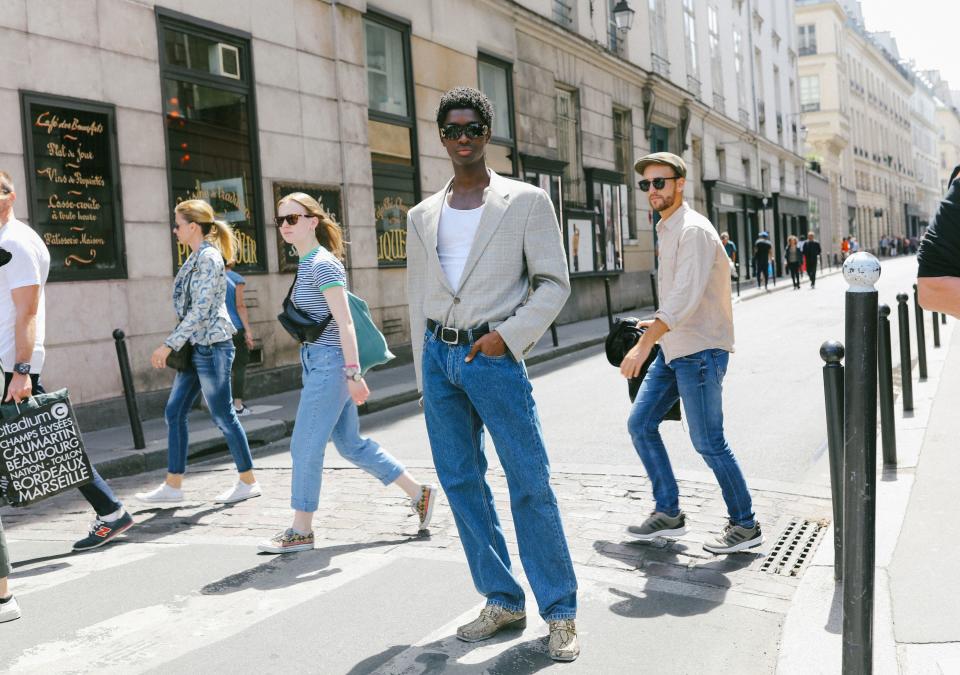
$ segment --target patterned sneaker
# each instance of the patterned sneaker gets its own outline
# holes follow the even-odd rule
[[[0,606],[0,623],[11,621],[21,618],[21,611],[16,599],[14,596],[10,595]]]
[[[476,642],[485,640],[492,637],[502,630],[509,629],[524,629],[526,625],[526,616],[523,610],[515,612],[498,605],[488,604],[482,609],[478,618],[471,622],[457,628],[457,637],[461,640],[467,642]]]
[[[261,496],[262,492],[258,483],[247,484],[238,480],[234,486],[219,495],[214,499],[214,503],[223,504],[230,504]]]
[[[580,653],[580,648],[574,620],[557,620],[548,622],[550,631],[549,644],[549,656],[556,661],[568,662],[576,660]]]
[[[703,544],[704,549],[715,554],[724,554],[747,550],[759,546],[764,542],[759,522],[756,522],[753,528],[746,528],[730,523],[726,526],[721,534],[714,539]]]
[[[235,411],[238,417],[248,416],[253,414],[252,410],[244,405],[240,408],[235,408]]]
[[[99,518],[95,520],[86,537],[74,543],[72,549],[74,551],[85,551],[100,547],[106,544],[118,535],[132,527],[134,522],[129,513],[124,512],[122,516],[115,521],[109,522]]]
[[[266,541],[258,544],[258,549],[263,552],[278,554],[290,553],[300,551],[312,550],[314,547],[314,536],[313,532],[306,534],[300,534],[291,528],[289,528]]]
[[[419,519],[419,530],[422,531],[427,529],[432,518],[434,506],[436,487],[431,485],[422,485],[419,499],[411,499],[411,508],[417,515]]]
[[[183,501],[183,493],[182,489],[173,488],[165,482],[157,488],[149,492],[137,493],[134,496],[139,500],[146,503],[177,503]]]
[[[628,526],[628,532],[632,534],[636,540],[645,541],[650,541],[660,537],[679,537],[686,534],[685,515],[682,511],[675,517],[671,517],[664,513],[655,511],[639,526]]]

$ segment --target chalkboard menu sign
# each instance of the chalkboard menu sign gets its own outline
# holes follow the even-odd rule
[[[292,183],[274,183],[273,188],[275,208],[281,198],[291,193],[300,192],[306,193],[318,201],[323,208],[333,220],[342,226],[342,207],[340,190],[339,186]],[[278,248],[279,272],[295,272],[298,266],[299,257],[295,248],[285,242],[278,230],[276,234]]]
[[[25,142],[30,222],[48,247],[51,257],[50,280],[84,280],[126,277],[116,138],[115,110],[111,105],[68,98],[23,92],[21,97]]]

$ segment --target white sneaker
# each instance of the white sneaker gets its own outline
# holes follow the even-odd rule
[[[21,611],[15,597],[11,596],[8,601],[0,605],[0,623],[11,621],[21,618]]]
[[[174,488],[165,482],[157,488],[148,492],[136,493],[135,496],[138,500],[148,503],[174,503],[183,501],[183,490]]]
[[[242,481],[238,481],[233,487],[217,496],[214,501],[215,503],[226,504],[234,503],[261,496],[262,492],[257,482],[248,485]]]

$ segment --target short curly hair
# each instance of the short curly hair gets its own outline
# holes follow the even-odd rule
[[[437,121],[438,127],[442,126],[449,111],[457,109],[472,109],[477,113],[482,124],[486,125],[488,129],[492,129],[493,107],[488,97],[478,90],[470,87],[461,86],[448,91],[442,97],[437,112]]]

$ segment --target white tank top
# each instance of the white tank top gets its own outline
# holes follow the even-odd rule
[[[441,266],[450,285],[454,291],[458,290],[465,264],[469,255],[478,227],[482,215],[483,205],[475,209],[461,210],[451,208],[445,198],[439,224],[437,250]]]

